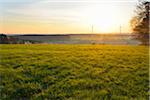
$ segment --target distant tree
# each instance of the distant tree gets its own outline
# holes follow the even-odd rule
[[[136,15],[137,16],[134,16],[131,20],[131,25],[134,36],[135,39],[140,40],[143,45],[149,45],[149,32],[150,34],[149,27],[149,14],[150,2],[145,0],[146,1],[139,1],[139,2],[135,11]]]
[[[7,35],[3,34],[0,34],[0,44],[8,44],[9,43]]]

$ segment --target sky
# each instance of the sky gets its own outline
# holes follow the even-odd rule
[[[138,0],[0,0],[0,33],[15,34],[20,33],[20,34],[35,33],[56,33],[60,34],[69,33],[116,33],[120,32],[120,25],[122,33],[129,33],[131,32],[130,23],[131,18],[135,15],[134,11],[136,7],[137,1]]]

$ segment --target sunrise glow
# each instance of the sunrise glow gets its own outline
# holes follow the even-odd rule
[[[132,0],[114,0],[104,0],[107,1],[101,0],[94,0],[96,1],[91,0],[85,1],[87,0],[83,0],[76,2],[72,0],[71,1],[57,0],[25,0],[20,1],[16,0],[12,0],[11,2],[7,0],[0,0],[0,6],[1,4],[0,11],[1,9],[0,18],[0,32],[3,33],[90,33],[91,31],[91,26],[93,26],[93,31],[96,33],[118,33],[120,25],[122,26],[122,31],[125,33],[130,33],[130,27],[129,22],[134,13],[135,6],[136,4],[136,0],[130,1]]]

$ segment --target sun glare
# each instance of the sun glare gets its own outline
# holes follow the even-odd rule
[[[105,5],[95,5],[88,8],[90,9],[85,9],[83,19],[84,19],[84,23],[91,25],[95,26],[94,27],[95,32],[109,32],[109,29],[111,32],[114,28],[119,26],[118,22],[119,23],[120,23],[119,21],[118,14],[117,16],[118,12],[117,7],[110,4],[109,5],[105,6],[107,5],[103,6]]]

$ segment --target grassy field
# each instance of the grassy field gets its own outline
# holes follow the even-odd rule
[[[0,45],[0,74],[1,80],[0,85],[1,99],[34,99],[39,100],[43,99],[58,100],[66,99],[73,100],[133,100],[147,100],[149,95],[148,91],[149,89],[149,76],[148,47],[142,46],[122,46],[100,45],[38,45],[40,44],[32,45],[21,45]]]

